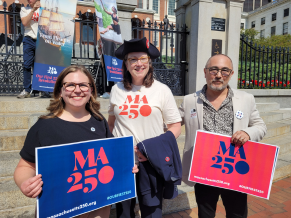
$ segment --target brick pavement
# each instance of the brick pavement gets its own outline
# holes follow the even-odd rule
[[[291,218],[291,177],[289,177],[273,183],[271,190],[270,198],[271,199],[267,200],[249,195],[248,198],[248,217],[251,218]],[[192,209],[186,210],[170,214],[164,215],[163,218],[198,218],[198,208],[194,208]],[[219,201],[217,207],[216,214],[216,218],[225,218],[225,210],[221,200]]]

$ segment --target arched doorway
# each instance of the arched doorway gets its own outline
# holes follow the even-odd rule
[[[132,32],[132,38],[143,38],[143,34],[142,30],[138,30],[134,29]],[[133,18],[131,19],[132,25],[132,27],[141,27],[142,23],[142,21],[138,18]]]

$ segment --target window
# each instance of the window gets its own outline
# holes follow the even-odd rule
[[[153,0],[153,11],[154,9],[156,13],[159,13],[159,7],[158,9],[159,1],[160,0]]]
[[[137,0],[137,8],[143,8],[143,0]]]
[[[265,23],[265,17],[261,18],[261,25],[264,25]]]
[[[244,23],[241,23],[240,28],[240,29],[244,29]]]
[[[284,23],[283,24],[283,35],[289,34],[288,33],[288,22]]]
[[[255,21],[252,21],[251,24],[251,28],[255,28]]]
[[[275,35],[276,33],[276,26],[272,26],[274,27],[271,27],[271,36]]]
[[[285,9],[284,10],[284,17],[289,16],[289,8]]]
[[[174,13],[175,7],[175,0],[169,0],[168,9],[168,15],[175,15],[175,11]]]
[[[160,32],[154,32],[153,35],[153,44],[157,47],[159,47],[159,43],[160,37],[159,36]]]
[[[260,37],[263,38],[265,37],[265,30],[264,29],[260,31]]]
[[[272,21],[275,21],[276,19],[276,13],[272,14]]]

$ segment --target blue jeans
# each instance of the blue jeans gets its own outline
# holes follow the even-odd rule
[[[36,44],[36,40],[28,36],[25,36],[23,40],[23,62],[24,60],[23,69],[23,84],[25,91],[30,92],[31,90],[31,68],[32,68],[34,64],[35,52]]]

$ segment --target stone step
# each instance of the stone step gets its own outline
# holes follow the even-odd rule
[[[14,114],[8,113],[10,114],[0,114],[0,121],[1,125],[0,126],[0,130],[10,130],[29,129],[37,120],[39,116],[43,114],[44,113],[22,113]]]
[[[46,108],[48,107],[50,99],[44,99],[37,97],[21,99],[17,99],[16,97],[11,97],[1,96],[0,101],[0,113],[32,113],[47,112]]]
[[[281,155],[279,156],[277,161],[275,173],[273,181],[277,181],[281,179],[285,178],[289,176],[291,176],[291,153],[287,153],[283,155]]]
[[[283,108],[285,109],[281,109],[274,111],[260,113],[261,118],[263,119],[266,124],[278,121],[285,119],[291,118],[291,108]]]
[[[265,139],[278,136],[289,133],[291,129],[291,119],[287,119],[279,121],[272,123],[270,123],[266,125],[267,127],[267,133],[265,137],[263,138]]]
[[[258,111],[262,113],[263,112],[268,112],[278,110],[280,109],[280,104],[276,103],[256,103],[256,107]]]
[[[49,103],[52,98],[41,98],[38,96],[29,98],[21,99],[17,99],[14,95],[13,97],[9,96],[9,97],[5,96],[1,96],[0,99],[0,114],[19,113],[40,113],[44,114],[48,112],[47,111],[46,109],[49,105]],[[100,111],[103,112],[108,111],[109,99],[106,99],[98,98],[98,101],[100,101],[100,107],[101,105]]]
[[[289,131],[288,133],[274,137],[269,138],[265,138],[261,141],[259,142],[272,145],[276,145],[280,147],[279,156],[280,156],[287,153],[291,152],[291,134]]]
[[[21,150],[24,144],[24,141],[26,137],[28,130],[26,129],[22,130],[1,130],[0,133],[0,152],[5,151]]]

